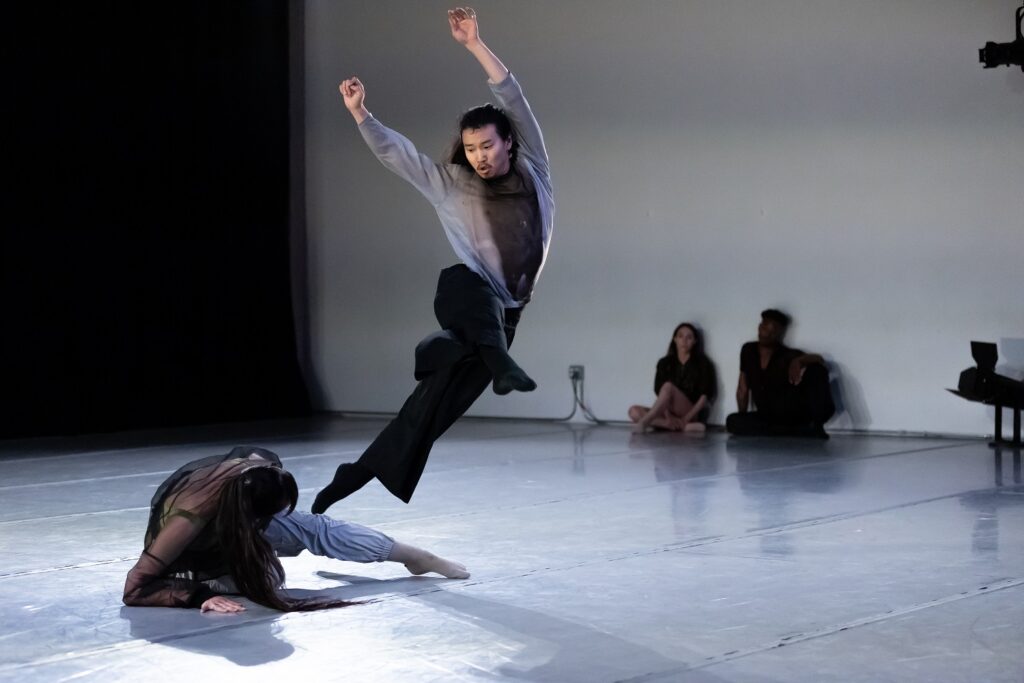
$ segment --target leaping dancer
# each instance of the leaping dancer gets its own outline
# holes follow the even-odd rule
[[[516,79],[480,38],[476,13],[472,8],[455,8],[447,13],[452,37],[475,57],[488,76],[488,84],[501,109],[488,104],[464,112],[448,164],[440,164],[421,154],[407,138],[381,124],[365,107],[365,87],[357,77],[347,79],[338,87],[369,148],[386,167],[413,185],[435,208],[448,239],[461,263],[441,271],[434,303],[435,314],[442,330],[423,339],[416,348],[415,377],[419,382],[399,412],[356,462],[339,465],[332,482],[317,495],[311,510],[319,514],[377,477],[393,495],[408,503],[416,487],[433,443],[466,411],[491,382],[497,394],[536,389],[536,384],[507,353],[523,308],[530,299],[547,254],[553,225],[554,203],[548,158],[541,131]]]

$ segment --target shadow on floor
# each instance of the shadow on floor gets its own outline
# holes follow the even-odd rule
[[[688,671],[687,661],[699,664],[703,657],[680,646],[680,659],[669,658],[655,651],[588,625],[556,617],[546,613],[493,600],[480,599],[461,592],[448,591],[439,585],[432,590],[407,594],[410,598],[457,617],[464,622],[467,616],[476,625],[520,646],[506,651],[510,661],[491,671],[495,678],[529,681],[552,681],[581,680],[579,675],[591,672],[594,680],[657,680],[660,673],[672,672],[673,677],[686,670],[686,681],[713,683],[724,680],[703,671]],[[395,582],[320,571],[321,577],[347,582],[356,591],[346,591],[346,597],[368,597],[375,594],[394,592]],[[402,578],[398,583],[416,581]]]

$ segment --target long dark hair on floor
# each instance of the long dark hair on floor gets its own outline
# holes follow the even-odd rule
[[[251,600],[264,606],[283,611],[309,611],[358,604],[342,600],[320,599],[295,599],[284,596],[279,590],[284,584],[285,572],[277,556],[262,534],[273,516],[287,508],[289,514],[294,510],[298,496],[297,484],[289,472],[270,466],[254,466],[228,481],[224,486],[219,500],[215,526],[216,535],[231,575],[240,593]]]

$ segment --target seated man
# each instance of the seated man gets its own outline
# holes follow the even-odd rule
[[[830,392],[828,372],[822,356],[787,347],[783,341],[792,318],[779,310],[769,309],[762,312],[762,319],[758,328],[758,341],[743,344],[740,357],[740,372],[737,390],[738,412],[727,416],[726,431],[736,435],[786,435],[827,437],[823,425],[836,411]],[[748,412],[751,393],[757,411]]]

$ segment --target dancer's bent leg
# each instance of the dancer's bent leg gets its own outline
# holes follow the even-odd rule
[[[508,352],[510,341],[507,336],[508,326],[515,328],[523,309],[505,309],[488,284],[479,276],[462,263],[443,270],[440,275],[434,301],[434,311],[441,328],[457,337],[467,348],[475,349],[492,374],[494,392],[502,396],[512,391],[533,391],[537,385],[510,356]]]
[[[417,575],[429,572],[438,573],[448,578],[464,579],[470,576],[464,565],[440,557],[426,550],[396,541],[389,536],[369,527],[316,514],[294,511],[290,514],[280,513],[273,518],[264,533],[264,537],[279,556],[294,557],[304,549],[318,556],[363,563],[391,561],[404,564],[411,573]]]
[[[395,542],[390,536],[369,527],[317,514],[296,510],[289,514],[283,511],[273,517],[262,535],[280,557],[295,557],[305,549],[315,555],[359,563],[382,562],[387,560]]]
[[[535,390],[537,386],[535,381],[513,360],[504,348],[487,345],[480,345],[478,349],[481,358],[493,375],[493,389],[496,394],[502,395],[509,394],[512,390],[526,392]]]
[[[726,430],[731,434],[738,436],[759,436],[771,434],[769,421],[762,415],[758,411],[743,413],[734,413],[727,416],[726,423]]]
[[[405,502],[409,502],[433,443],[467,410],[492,381],[490,373],[477,354],[461,360],[453,366],[436,371],[420,381],[395,418],[388,423],[356,463],[348,463],[338,468],[334,481],[318,494],[312,508],[315,513],[322,513],[337,501],[362,487],[376,476],[391,493]]]
[[[823,426],[835,413],[835,404],[832,398],[828,371],[826,367],[819,364],[814,364],[806,368],[801,384],[806,413],[812,421]]]
[[[397,415],[382,431],[361,456],[355,470],[340,467],[336,475],[337,487],[334,482],[318,494],[313,510],[321,513],[342,497],[365,485],[370,478],[377,477],[393,495],[408,503],[417,485],[433,443],[466,411],[491,383],[493,376],[479,354],[469,354],[451,366],[438,369],[423,376]],[[503,330],[506,348],[511,347],[519,317],[519,310],[507,311]]]

